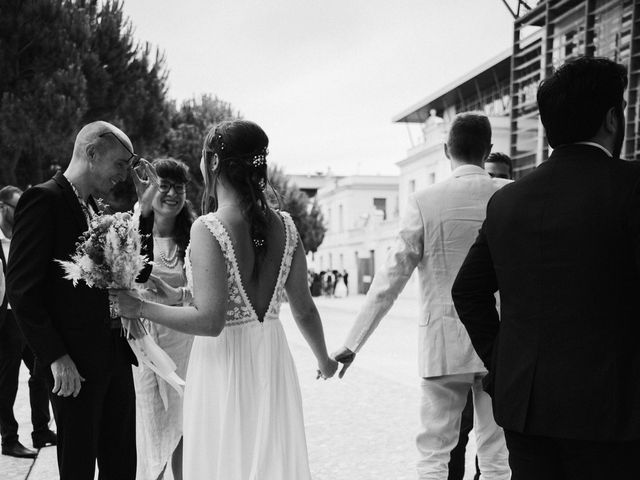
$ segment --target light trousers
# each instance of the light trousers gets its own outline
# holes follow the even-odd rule
[[[470,388],[473,394],[474,414],[474,430],[476,438],[477,454],[482,480],[507,480],[512,477],[508,462],[508,453],[502,428],[497,425],[493,417],[491,399],[482,389],[482,379],[485,373],[468,373],[425,378],[421,382],[421,430],[416,440],[420,457],[417,466],[419,480],[446,480],[448,475],[448,465],[451,452],[458,442],[461,417]]]

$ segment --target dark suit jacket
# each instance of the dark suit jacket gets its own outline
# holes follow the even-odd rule
[[[68,260],[75,250],[78,239],[87,228],[86,220],[74,191],[62,172],[50,180],[27,190],[22,196],[16,208],[15,219],[7,279],[7,291],[17,321],[36,357],[40,368],[45,367],[50,372],[49,365],[64,354],[69,354],[83,377],[88,379],[103,375],[111,368],[114,352],[109,313],[108,291],[88,287],[82,282],[74,287],[72,282],[63,278],[63,270],[55,260]],[[150,233],[152,225],[144,218],[141,222],[142,233]],[[145,281],[151,271],[149,266],[140,280]],[[148,243],[152,241],[149,236],[146,240],[146,253],[151,254]],[[126,350],[130,355],[130,361],[136,361],[127,344]]]
[[[611,158],[595,146],[571,145],[556,149],[548,160],[529,175],[497,192],[488,203],[486,220],[459,273],[452,290],[455,305],[476,349],[490,372],[488,377],[497,423],[506,429],[533,435],[542,435],[560,438],[608,441],[640,439],[640,165]],[[501,295],[501,322],[495,308],[494,293],[497,289]]]

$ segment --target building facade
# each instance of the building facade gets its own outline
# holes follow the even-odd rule
[[[629,72],[628,103],[626,114],[627,122],[623,157],[630,160],[640,160],[640,2],[632,0],[546,0],[539,2],[529,10],[525,9],[515,12],[513,55],[511,61],[511,73],[510,152],[513,160],[516,178],[520,178],[548,158],[550,153],[539,117],[536,101],[536,94],[539,82],[565,61],[580,55],[607,57],[626,66]]]
[[[511,51],[507,50],[460,78],[394,117],[393,121],[406,124],[412,146],[408,151],[406,158],[396,163],[400,170],[400,210],[402,214],[408,197],[411,193],[448,177],[451,173],[450,161],[445,157],[443,146],[448,133],[448,126],[456,114],[467,111],[477,111],[485,113],[491,122],[493,151],[509,153],[510,149],[509,123],[510,105],[510,73]]]
[[[327,235],[311,264],[318,270],[345,270],[349,272],[350,292],[365,293],[375,270],[384,260],[397,235],[400,218],[410,194],[449,176],[452,169],[442,150],[450,122],[457,113],[468,111],[482,111],[489,117],[492,126],[493,150],[510,154],[514,163],[514,176],[519,179],[549,157],[549,152],[536,104],[536,94],[539,82],[568,59],[581,55],[603,56],[628,66],[629,78],[626,136],[623,154],[628,160],[640,160],[640,0],[550,0],[518,2],[504,2],[514,15],[514,41],[512,47],[394,117],[392,121],[406,124],[411,145],[405,158],[396,163],[400,174],[396,177],[331,177],[317,192],[318,202],[327,220]],[[415,295],[417,282],[414,277],[405,289],[404,295]]]
[[[354,176],[329,178],[325,186],[319,189],[316,197],[324,216],[327,228],[323,242],[309,263],[312,269],[317,272],[331,270],[348,271],[349,292],[366,293],[371,282],[375,270],[393,243],[397,232],[399,215],[398,176],[366,175]]]

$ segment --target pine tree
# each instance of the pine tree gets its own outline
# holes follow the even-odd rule
[[[70,158],[75,134],[86,123],[99,119],[112,122],[130,136],[137,152],[144,154],[156,153],[169,128],[169,105],[166,100],[166,72],[164,56],[147,44],[139,45],[134,41],[131,23],[123,16],[121,3],[117,1],[77,0],[3,0],[0,4],[0,123],[0,183],[17,185],[22,187],[41,182],[58,168],[65,167]]]
[[[315,200],[313,201],[303,192],[298,187],[291,183],[282,169],[277,166],[269,166],[268,172],[269,182],[277,195],[268,192],[268,198],[272,204],[279,205],[282,209],[290,214],[297,228],[302,240],[305,249],[305,253],[316,252],[323,240],[327,229],[324,224],[324,219],[320,209]]]
[[[240,115],[232,107],[229,103],[209,94],[203,94],[199,98],[194,97],[183,102],[178,110],[172,103],[171,127],[162,144],[160,154],[178,159],[186,163],[191,173],[192,181],[188,190],[188,198],[194,206],[199,206],[203,187],[203,181],[200,172],[200,163],[204,138],[211,127],[224,120],[240,119]]]

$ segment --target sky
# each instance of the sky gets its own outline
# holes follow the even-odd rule
[[[158,47],[165,53],[168,70],[169,97],[179,101],[206,93],[228,102],[244,117],[259,124],[270,138],[268,161],[279,164],[288,173],[310,173],[331,171],[341,175],[364,174],[398,174],[396,163],[404,158],[411,145],[405,124],[392,123],[393,117],[511,46],[514,21],[501,0],[124,0],[124,11],[133,24],[135,38]]]

